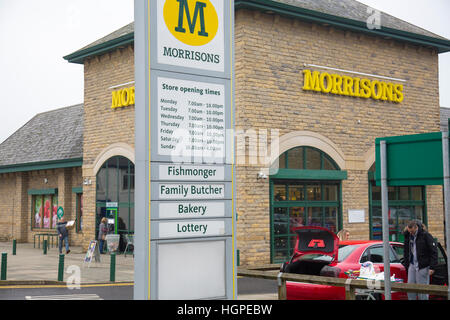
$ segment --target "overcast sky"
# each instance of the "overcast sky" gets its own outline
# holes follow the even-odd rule
[[[0,0],[0,106],[1,110],[0,143],[22,126],[38,113],[83,102],[83,66],[66,62],[62,57],[77,50],[133,21],[133,0]],[[450,0],[361,0],[363,3],[450,39]],[[441,106],[450,107],[450,53],[440,54],[440,90]]]

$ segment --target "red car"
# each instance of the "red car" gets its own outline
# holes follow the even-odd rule
[[[297,236],[294,254],[290,260],[281,266],[281,272],[344,278],[357,278],[362,263],[371,261],[376,272],[383,272],[384,268],[383,258],[384,252],[382,241],[340,241],[334,233],[322,227],[300,227],[295,229]],[[292,282],[286,283],[287,299],[292,300],[345,300],[345,288],[341,287]],[[403,258],[403,243],[390,242],[390,274],[406,283],[407,279],[406,271],[401,262]],[[447,276],[446,255],[440,244],[438,244],[439,264],[430,280],[430,284],[446,284]],[[407,299],[407,294],[400,292],[392,292],[392,300]],[[378,299],[383,299],[384,295],[375,292],[370,295]]]

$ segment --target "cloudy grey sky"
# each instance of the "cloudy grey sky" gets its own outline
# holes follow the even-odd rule
[[[133,7],[133,0],[0,0],[0,68],[1,72],[0,83],[1,110],[0,143],[23,125],[38,113],[83,102],[83,66],[66,62],[62,57],[75,51],[134,20]],[[363,3],[450,39],[450,22],[448,16],[450,12],[450,0],[359,0]],[[450,53],[440,54],[440,84],[441,106],[450,107]]]

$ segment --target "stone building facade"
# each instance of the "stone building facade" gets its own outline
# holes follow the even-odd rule
[[[235,129],[245,132],[269,132],[277,128],[279,135],[278,153],[270,155],[271,163],[279,164],[279,172],[269,172],[267,179],[261,179],[259,173],[267,169],[259,163],[250,163],[249,158],[236,164],[236,192],[235,196],[237,220],[236,241],[241,265],[277,262],[287,259],[292,250],[293,226],[320,224],[336,232],[343,228],[350,231],[351,239],[379,239],[379,191],[373,181],[373,168],[375,161],[374,138],[440,131],[440,119],[438,73],[438,53],[450,51],[450,41],[387,15],[382,15],[382,30],[368,29],[363,18],[367,7],[353,0],[344,1],[353,10],[345,10],[338,4],[331,4],[327,1],[275,1],[259,0],[272,10],[261,10],[248,1],[237,1],[235,16]],[[134,229],[134,105],[112,108],[118,90],[132,89],[134,77],[134,25],[130,24],[66,57],[69,62],[83,64],[85,88],[82,112],[83,120],[82,149],[75,158],[82,158],[82,163],[70,168],[56,168],[0,173],[0,211],[12,213],[0,215],[0,231],[2,239],[18,238],[22,241],[32,241],[33,232],[31,212],[33,197],[29,190],[58,189],[58,205],[66,205],[68,217],[76,217],[78,193],[82,189],[82,229],[72,233],[74,244],[86,246],[96,237],[98,224],[110,204],[115,204],[124,220],[124,232],[132,233]],[[442,186],[392,188],[392,238],[399,241],[404,221],[414,218],[424,221],[434,236],[444,242]],[[334,86],[337,94],[308,90],[307,82],[317,80],[305,78],[307,72],[333,79],[334,83],[322,82],[323,87]],[[357,96],[364,78],[375,84],[374,98]],[[386,83],[402,87],[400,103],[376,96],[386,87],[388,98],[397,92]],[[252,139],[251,135],[241,151],[247,153]],[[359,213],[359,220],[355,222],[354,213]],[[0,171],[7,165],[0,162]]]

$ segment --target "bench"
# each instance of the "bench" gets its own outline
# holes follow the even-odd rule
[[[38,240],[38,248],[40,248],[41,240],[41,236],[42,238],[42,243],[47,237],[47,244],[49,248],[50,246],[50,237],[51,239],[51,247],[56,246],[58,243],[58,239],[59,241],[58,235],[55,233],[36,233],[35,235],[34,233],[34,237],[33,244],[34,242],[34,247],[35,249],[36,239],[37,236]],[[54,238],[55,240],[55,245],[54,242]]]

